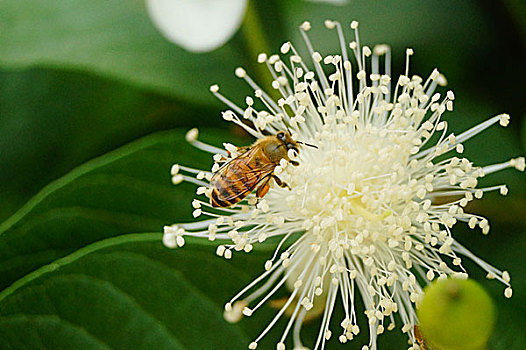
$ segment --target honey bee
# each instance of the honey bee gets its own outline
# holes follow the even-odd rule
[[[258,140],[251,146],[237,149],[241,154],[222,166],[213,176],[210,181],[211,197],[211,203],[213,207],[229,207],[239,202],[249,195],[252,191],[256,189],[256,196],[261,199],[268,191],[273,179],[279,187],[290,187],[279,179],[273,172],[282,159],[284,159],[296,167],[299,163],[289,158],[288,151],[293,149],[298,155],[299,151],[298,145],[302,142],[293,140],[289,132],[279,131],[276,135],[268,136]]]

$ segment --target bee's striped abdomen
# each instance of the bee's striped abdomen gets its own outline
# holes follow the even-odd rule
[[[217,188],[213,188],[211,194],[211,203],[213,207],[228,207],[234,204],[223,199],[224,197],[221,196]]]

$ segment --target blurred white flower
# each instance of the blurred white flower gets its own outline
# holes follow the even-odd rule
[[[471,260],[487,272],[487,277],[504,283],[504,296],[512,297],[509,273],[495,268],[472,253],[454,238],[451,228],[460,222],[485,234],[490,230],[488,219],[467,210],[468,203],[493,190],[505,196],[509,189],[504,185],[479,187],[479,178],[509,168],[525,171],[524,157],[481,167],[462,156],[464,142],[496,124],[508,126],[508,114],[497,115],[457,135],[450,133],[443,114],[453,110],[454,94],[450,90],[443,96],[435,91],[436,86],[445,84],[445,79],[435,68],[427,78],[409,74],[409,63],[413,50],[407,48],[404,74],[392,80],[390,47],[380,44],[372,48],[360,44],[357,21],[351,23],[355,39],[346,42],[340,22],[325,21],[326,27],[335,31],[340,45],[339,52],[325,56],[315,51],[308,35],[310,24],[305,21],[300,29],[310,55],[302,57],[289,41],[280,48],[283,56],[260,54],[257,60],[268,67],[274,80],[271,86],[283,96],[275,101],[250,78],[242,67],[234,73],[247,82],[255,94],[246,98],[241,107],[220,94],[217,84],[210,91],[228,106],[222,117],[238,125],[258,139],[281,130],[290,130],[293,139],[313,144],[318,148],[304,147],[294,156],[300,165],[294,167],[282,158],[273,171],[291,188],[272,188],[262,200],[252,194],[242,201],[227,208],[215,208],[203,197],[192,202],[194,217],[207,216],[203,221],[165,226],[163,241],[168,248],[183,247],[186,236],[227,240],[217,247],[217,255],[230,259],[234,252],[250,252],[254,246],[271,238],[279,238],[275,251],[263,265],[265,271],[225,304],[225,318],[232,323],[253,315],[285,286],[292,292],[279,307],[277,314],[248,347],[253,350],[284,314],[290,316],[281,338],[277,340],[277,350],[284,350],[287,337],[292,333],[294,349],[304,349],[299,332],[310,310],[320,309],[323,316],[314,349],[323,349],[332,336],[344,344],[360,333],[359,319],[365,314],[369,339],[361,350],[377,350],[377,336],[401,322],[401,328],[409,337],[411,350],[420,350],[413,328],[419,323],[414,307],[420,302],[423,286],[433,280],[449,277],[464,278],[468,276],[463,259]],[[224,144],[228,152],[199,141],[197,129],[192,129],[186,139],[197,148],[214,153],[215,164],[211,172],[176,165],[171,169],[174,185],[186,181],[198,185],[197,195],[210,197],[212,189],[209,183],[221,160],[229,161],[238,150],[230,144]],[[343,309],[343,319],[332,320],[335,307]],[[242,266],[248,270],[255,266]]]
[[[189,51],[197,53],[212,51],[226,43],[239,29],[245,15],[248,0],[146,0],[148,12],[157,29],[169,40]],[[312,2],[329,3],[335,5],[345,5],[348,0],[306,0]]]
[[[239,28],[244,17],[247,4],[247,0],[146,0],[148,11],[154,23],[158,29],[167,39],[189,51],[198,53],[211,51],[221,46],[229,40]]]

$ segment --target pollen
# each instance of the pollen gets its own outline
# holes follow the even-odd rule
[[[199,133],[197,128],[192,128],[194,129],[189,130],[186,135],[186,140],[189,142],[195,141],[198,137],[198,135]]]

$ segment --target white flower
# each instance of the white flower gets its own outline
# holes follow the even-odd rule
[[[283,160],[274,172],[292,188],[272,188],[262,200],[257,201],[254,195],[230,208],[212,208],[207,199],[194,199],[194,216],[209,216],[204,221],[165,227],[165,242],[169,247],[181,246],[183,235],[230,240],[217,248],[217,255],[230,259],[234,250],[250,252],[255,244],[278,236],[275,253],[264,264],[265,272],[231,299],[225,306],[225,318],[232,322],[253,314],[284,285],[292,292],[269,325],[248,347],[252,350],[285,312],[290,318],[281,338],[277,340],[277,349],[284,349],[287,336],[292,330],[295,349],[302,348],[300,329],[309,309],[318,306],[323,310],[319,334],[313,349],[323,349],[332,334],[343,344],[360,332],[357,320],[364,312],[368,320],[369,341],[362,349],[377,349],[377,334],[394,327],[396,315],[412,344],[411,349],[418,349],[413,328],[418,323],[415,308],[422,294],[422,284],[449,276],[463,278],[468,277],[461,260],[465,257],[473,261],[506,286],[504,294],[508,297],[512,295],[509,274],[493,267],[477,257],[453,238],[451,229],[459,221],[486,234],[490,231],[488,219],[464,210],[469,201],[481,198],[485,192],[497,190],[504,195],[508,192],[505,185],[477,188],[479,178],[509,167],[524,171],[526,161],[522,157],[498,164],[479,167],[460,155],[465,141],[495,124],[508,125],[509,115],[498,115],[458,135],[449,134],[442,114],[453,109],[454,94],[449,90],[444,97],[433,91],[446,80],[435,68],[427,79],[409,74],[409,60],[414,50],[407,49],[405,73],[392,82],[390,47],[379,44],[372,49],[360,45],[357,22],[350,23],[356,37],[349,43],[345,40],[340,23],[326,20],[326,27],[336,31],[342,50],[334,55],[323,56],[315,51],[307,35],[310,25],[307,21],[299,27],[311,56],[306,63],[290,42],[281,47],[282,56],[260,54],[258,61],[267,66],[274,78],[273,86],[283,97],[275,102],[239,67],[235,73],[254,89],[254,97],[246,97],[246,107],[239,107],[219,93],[218,85],[211,86],[211,91],[231,108],[222,115],[258,138],[267,133],[290,129],[294,139],[314,144],[319,148],[303,147],[297,159],[301,165],[293,167]],[[208,196],[211,173],[176,165],[172,170],[175,184],[184,180],[198,185],[197,195]],[[227,156],[227,152],[200,142],[195,128],[188,133],[187,140],[200,149],[216,153],[215,160]],[[346,316],[343,320],[330,320],[337,301]],[[366,310],[357,310],[354,303],[359,296]]]
[[[244,18],[248,0],[146,0],[146,7],[151,18],[156,27],[167,39],[189,51],[197,53],[212,51],[223,45],[237,32]],[[348,0],[308,0],[312,2],[323,2],[335,5],[345,5]]]
[[[192,52],[205,52],[214,50],[227,42],[238,29],[244,17],[248,0],[148,0],[146,2],[148,11],[154,23],[160,32],[169,40]]]

